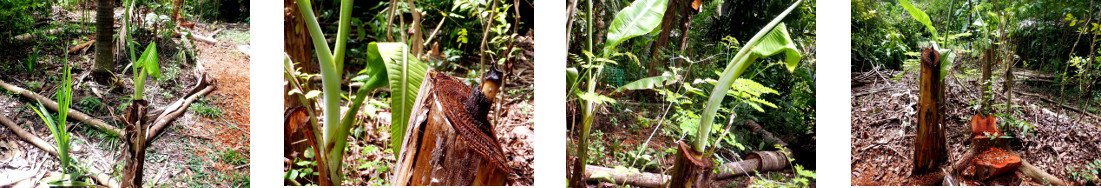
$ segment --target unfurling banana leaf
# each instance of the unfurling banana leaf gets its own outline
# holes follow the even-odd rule
[[[703,151],[710,135],[710,130],[716,114],[725,96],[726,91],[730,89],[732,83],[759,57],[765,57],[778,54],[782,52],[785,54],[785,62],[790,72],[795,69],[801,56],[787,32],[785,25],[779,22],[790,13],[793,9],[799,5],[802,1],[797,1],[770,22],[743,46],[727,66],[723,72],[715,88],[714,88],[702,114],[697,132],[698,137],[692,148],[698,151]]]
[[[409,119],[412,107],[414,104],[421,84],[425,77],[428,66],[410,54],[407,46],[403,43],[371,43],[368,48],[369,58],[369,66],[374,66],[370,69],[377,69],[384,65],[386,75],[381,75],[382,71],[369,71],[374,73],[365,86],[370,86],[381,80],[387,80],[391,89],[392,95],[392,102],[391,107],[393,112],[391,125],[392,145],[393,152],[400,151],[405,129]]]

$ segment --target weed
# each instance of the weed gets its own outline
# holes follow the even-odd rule
[[[189,109],[193,113],[202,116],[210,118],[219,118],[223,116],[223,110],[218,107],[209,104],[211,99],[205,97],[201,97],[198,102],[191,105]]]
[[[36,80],[34,81],[27,82],[27,87],[35,91],[41,89],[42,85],[42,82]]]
[[[219,159],[223,162],[234,165],[242,165],[248,163],[249,159],[244,156],[233,149],[227,149],[222,151],[219,155]]]
[[[82,110],[87,111],[98,111],[103,105],[102,101],[97,98],[90,96],[86,96],[79,101],[77,102],[78,106],[82,107]]]

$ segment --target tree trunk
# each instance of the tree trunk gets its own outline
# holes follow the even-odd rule
[[[941,126],[943,119],[942,109],[943,103],[943,84],[940,78],[940,54],[931,48],[926,48],[921,55],[921,78],[918,118],[918,123],[917,134],[913,144],[914,150],[914,165],[912,175],[921,174],[935,170],[942,162],[946,160],[946,141],[944,133]]]
[[[145,132],[146,130],[144,114],[146,114],[147,102],[143,100],[135,100],[126,110],[125,122],[126,126],[125,130],[126,148],[123,155],[125,162],[125,167],[123,170],[121,185],[122,188],[140,188],[142,185],[142,171],[144,166],[145,150],[146,143],[145,140]]]
[[[95,49],[96,56],[92,71],[100,75],[107,74],[113,74],[114,64],[112,53],[114,47],[111,39],[114,31],[113,24],[113,0],[97,0],[96,21],[96,51]]]
[[[423,34],[421,13],[416,10],[414,0],[408,0],[408,5],[410,13],[411,12],[413,20],[409,29],[412,31],[411,36],[411,40],[412,44],[410,47],[413,53],[414,57],[420,57],[423,51],[424,47],[424,43]]]
[[[284,32],[284,50],[290,58],[294,68],[301,68],[299,72],[303,73],[314,74],[319,73],[316,63],[312,63],[311,59],[311,55],[313,47],[309,37],[306,24],[302,17],[295,0],[284,0]],[[292,95],[284,95],[284,108],[304,105],[298,99]],[[284,91],[289,91],[291,86],[287,84]],[[285,77],[283,81],[287,81]]]
[[[991,114],[991,102],[993,95],[990,80],[992,72],[991,67],[994,60],[995,62],[996,52],[997,44],[987,49],[982,53],[982,57],[980,61],[981,67],[981,71],[982,75],[981,80],[982,86],[980,90],[982,93],[982,102],[981,100],[982,107],[979,113],[984,115]]]
[[[676,0],[668,2],[668,3],[662,18],[661,25],[661,30],[656,41],[654,42],[651,55],[651,65],[649,69],[648,76],[656,76],[661,75],[660,68],[664,67],[665,58],[663,57],[661,52],[668,44],[674,20],[677,16],[676,11],[680,1]]]

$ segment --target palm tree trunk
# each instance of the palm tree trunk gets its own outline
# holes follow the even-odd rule
[[[95,61],[93,67],[93,71],[99,74],[111,74],[111,72],[114,67],[114,62],[112,54],[112,51],[114,47],[111,39],[114,31],[113,26],[113,0],[97,0],[98,6],[96,12],[96,35],[97,39],[95,43],[96,50]]]

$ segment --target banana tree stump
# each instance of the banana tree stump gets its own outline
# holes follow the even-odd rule
[[[913,156],[913,167],[911,175],[918,175],[933,171],[945,161],[947,160],[947,144],[945,134],[942,126],[944,117],[943,111],[944,101],[944,89],[943,80],[940,79],[940,62],[941,56],[937,51],[931,48],[925,48],[921,54],[920,93],[918,108],[918,125],[917,130],[913,144],[914,151]]]
[[[449,185],[502,186],[508,174],[503,161],[504,156],[496,137],[493,133],[487,134],[481,131],[470,132],[471,115],[461,105],[471,98],[465,95],[472,93],[472,89],[444,73],[429,71],[418,92],[418,96],[414,104],[406,131],[397,165],[393,184],[397,186]],[[489,139],[471,139],[474,138],[485,138]]]

